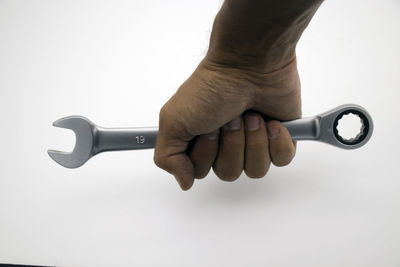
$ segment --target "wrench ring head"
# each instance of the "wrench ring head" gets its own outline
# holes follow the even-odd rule
[[[348,149],[355,149],[360,147],[366,144],[369,140],[372,135],[373,129],[373,122],[371,117],[367,111],[362,107],[358,105],[352,104],[347,104],[335,108],[320,115],[320,135],[319,140],[341,148]],[[346,139],[341,136],[340,135],[337,128],[340,119],[347,114],[353,114],[359,117],[361,121],[362,125],[360,133],[354,138]]]
[[[336,116],[333,127],[334,134],[337,140],[342,143],[346,145],[355,145],[361,143],[367,136],[369,132],[370,127],[368,118],[363,114],[365,113],[358,111],[360,110],[353,109],[350,109],[343,111],[338,115]],[[343,137],[339,134],[338,128],[338,124],[341,119],[342,119],[344,115],[348,115],[349,114],[353,114],[359,117],[360,120],[362,124],[360,131],[354,138],[347,139]]]

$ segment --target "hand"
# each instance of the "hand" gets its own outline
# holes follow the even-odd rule
[[[216,63],[211,61],[206,57],[199,65],[192,75],[178,90],[175,94],[162,108],[160,113],[159,132],[155,149],[154,161],[158,166],[174,175],[183,190],[189,189],[192,185],[195,178],[204,178],[212,167],[216,175],[224,181],[235,181],[244,169],[248,177],[256,178],[265,176],[269,168],[271,162],[277,166],[287,165],[295,155],[295,145],[285,127],[278,121],[268,119],[289,120],[299,118],[301,114],[300,85],[295,59],[291,61],[278,70],[266,74]],[[265,126],[264,118],[268,120]]]
[[[189,189],[193,184],[195,178],[204,178],[212,167],[217,176],[224,181],[233,181],[238,178],[243,170],[251,178],[263,177],[267,173],[271,162],[277,166],[287,165],[295,155],[295,145],[286,129],[278,120],[289,120],[299,118],[301,113],[300,84],[296,65],[295,48],[301,35],[322,2],[321,0],[225,0],[214,22],[209,48],[206,56],[194,72],[169,101],[161,109],[159,121],[159,133],[155,149],[154,160],[158,166],[174,175],[183,190]]]

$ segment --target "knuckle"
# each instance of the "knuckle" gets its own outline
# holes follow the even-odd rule
[[[164,121],[166,116],[168,112],[168,108],[167,104],[164,104],[160,110],[159,115],[159,119],[160,121]]]
[[[172,118],[174,117],[173,114],[175,111],[173,108],[173,104],[171,104],[171,98],[169,101],[164,104],[161,108],[159,112],[159,121],[162,122],[167,121]]]

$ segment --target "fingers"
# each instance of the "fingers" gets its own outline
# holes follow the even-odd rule
[[[290,135],[287,129],[278,121],[273,120],[268,122],[267,123],[267,129],[269,141],[269,150],[271,159],[273,164],[278,167],[287,165],[291,162],[295,155],[296,149],[295,144],[292,140]]]
[[[248,177],[253,178],[260,178],[265,176],[270,167],[271,161],[277,166],[284,166],[289,164],[295,155],[296,147],[287,130],[279,121],[269,121],[266,125],[261,115],[255,112],[248,112],[243,115],[243,121],[240,117],[230,122],[221,129],[221,134],[220,143],[218,143],[218,131],[208,135],[199,136],[190,154],[190,158],[194,166],[194,176],[197,178],[202,178],[206,176],[214,162],[213,168],[215,173],[221,180],[228,181],[234,181],[239,177],[243,168]]]
[[[198,136],[189,155],[190,158],[194,166],[194,177],[199,179],[203,178],[207,175],[211,168],[214,162],[218,152],[219,128],[217,130],[209,134]]]
[[[260,178],[265,176],[270,166],[271,161],[270,156],[268,150],[268,140],[266,127],[262,116],[257,113],[253,112],[249,112],[244,115],[245,129],[245,156],[244,169],[247,176],[251,178]]]
[[[237,179],[240,175],[243,169],[244,162],[245,140],[245,136],[242,118],[238,117],[227,124],[221,129],[221,135],[218,154],[214,164],[213,169],[215,173],[221,180],[228,181],[233,181]]]
[[[278,121],[269,121],[266,125],[261,115],[255,112],[248,112],[233,120],[220,129],[210,134],[198,136],[189,152],[188,149],[189,142],[192,138],[184,134],[177,135],[185,138],[176,138],[177,134],[173,135],[169,129],[173,129],[179,132],[176,127],[177,123],[173,119],[165,120],[165,110],[160,116],[160,126],[155,149],[154,160],[156,165],[174,175],[179,184],[183,190],[188,190],[194,184],[194,178],[204,178],[212,167],[216,175],[224,181],[235,181],[239,176],[244,168],[246,175],[252,178],[257,178],[265,176],[272,162],[275,166],[284,166],[290,163],[295,155],[296,148],[287,129]]]

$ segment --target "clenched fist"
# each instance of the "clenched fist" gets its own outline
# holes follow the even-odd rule
[[[295,155],[295,145],[286,128],[277,120],[291,120],[301,117],[301,102],[300,85],[295,56],[295,46],[303,31],[320,4],[320,1],[301,1],[231,0],[225,2],[215,20],[207,54],[193,73],[161,109],[159,120],[159,133],[155,149],[154,160],[156,165],[174,175],[183,190],[188,190],[193,184],[195,178],[204,178],[212,168],[219,178],[225,181],[235,181],[244,170],[248,177],[257,178],[265,176],[272,162],[276,166],[288,165]],[[283,12],[281,16],[273,12],[274,8]],[[266,18],[262,8],[272,15]]]

